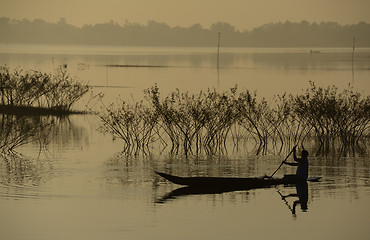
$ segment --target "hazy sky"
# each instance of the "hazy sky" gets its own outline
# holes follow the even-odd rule
[[[92,24],[106,22],[111,20],[123,25],[126,19],[130,22],[145,24],[150,20],[165,22],[172,26],[180,26],[187,27],[195,23],[199,23],[207,29],[212,23],[219,21],[226,21],[241,30],[246,29],[250,30],[263,24],[282,21],[296,21],[306,20],[310,22],[335,21],[341,24],[351,24],[363,21],[370,23],[370,0],[0,0],[0,16],[18,19],[26,18],[31,19],[40,18],[52,22],[57,22],[61,17],[65,17],[68,23],[80,26],[84,24]]]

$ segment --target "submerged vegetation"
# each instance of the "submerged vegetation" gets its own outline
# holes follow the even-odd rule
[[[181,151],[185,154],[205,152],[209,154],[226,151],[229,143],[236,148],[242,140],[253,139],[259,150],[265,150],[268,144],[276,146],[290,145],[305,142],[308,138],[315,139],[321,146],[325,147],[337,141],[344,146],[349,145],[357,145],[369,135],[370,119],[370,97],[362,98],[351,86],[341,92],[334,86],[325,89],[312,84],[304,93],[296,95],[286,95],[275,97],[273,103],[263,98],[259,99],[256,94],[247,90],[239,92],[237,87],[220,93],[215,90],[202,91],[196,94],[191,94],[177,90],[164,97],[160,95],[159,88],[155,86],[145,91],[145,101],[133,104],[124,102],[117,107],[113,105],[106,107],[100,117],[103,124],[103,130],[124,141],[124,151],[129,154],[137,154],[141,150],[145,152],[149,151],[150,143],[158,143],[164,147],[171,146],[171,153],[177,153]]]
[[[7,66],[0,66],[0,109],[2,112],[15,114],[28,112],[44,114],[66,114],[72,112],[72,105],[88,92],[91,87],[79,83],[67,73],[67,71],[61,67],[57,68],[53,73],[43,73],[39,71],[32,70],[26,71],[18,68],[11,72]]]

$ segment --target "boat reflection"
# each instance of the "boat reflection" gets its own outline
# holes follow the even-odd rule
[[[232,187],[234,186],[228,187],[223,186],[221,187],[197,187],[185,186],[187,187],[182,187],[174,190],[168,193],[161,198],[157,199],[155,203],[162,204],[166,203],[167,201],[176,199],[183,196],[195,195],[218,194],[237,191],[247,191],[255,189],[261,189],[274,188],[277,186],[260,186]],[[296,186],[296,193],[289,194],[284,196],[279,189],[278,192],[285,203],[289,209],[292,213],[293,217],[296,217],[296,209],[297,205],[300,205],[303,212],[306,212],[308,209],[308,186],[307,181],[303,181],[295,184],[287,184],[282,186],[287,187]],[[287,200],[287,198],[292,198],[297,198],[291,206]]]
[[[276,187],[273,185],[269,186],[265,186],[257,185],[255,186],[247,185],[245,186],[222,186],[218,187],[200,186],[196,187],[188,186],[179,188],[172,191],[168,193],[156,201],[156,203],[164,203],[170,200],[176,199],[182,196],[195,195],[217,194],[227,193],[228,192],[243,191],[247,191],[255,189],[259,189],[264,188],[264,189]]]
[[[174,190],[168,193],[156,201],[156,203],[160,203],[163,204],[167,202],[169,200],[173,200],[178,198],[182,196],[195,195],[216,194],[220,194],[229,192],[240,191],[247,191],[252,189],[254,189],[250,187],[242,188],[237,188],[233,187],[227,188],[228,187],[216,188],[196,187],[192,187],[186,186],[188,187],[182,187]]]

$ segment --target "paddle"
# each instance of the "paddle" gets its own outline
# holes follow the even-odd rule
[[[293,152],[295,148],[293,146],[293,148],[290,152],[282,162],[272,175],[267,178],[272,178],[275,174],[281,167],[283,164],[288,158],[292,153]]]

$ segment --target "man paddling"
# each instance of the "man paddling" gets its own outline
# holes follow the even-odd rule
[[[293,157],[295,162],[291,162],[283,161],[283,165],[284,164],[291,166],[297,166],[297,168],[296,175],[286,175],[286,177],[296,177],[302,180],[307,180],[308,176],[308,166],[309,168],[308,160],[308,156],[309,154],[307,150],[302,150],[301,154],[301,158],[297,158],[296,153],[296,146],[294,146],[293,149]]]

